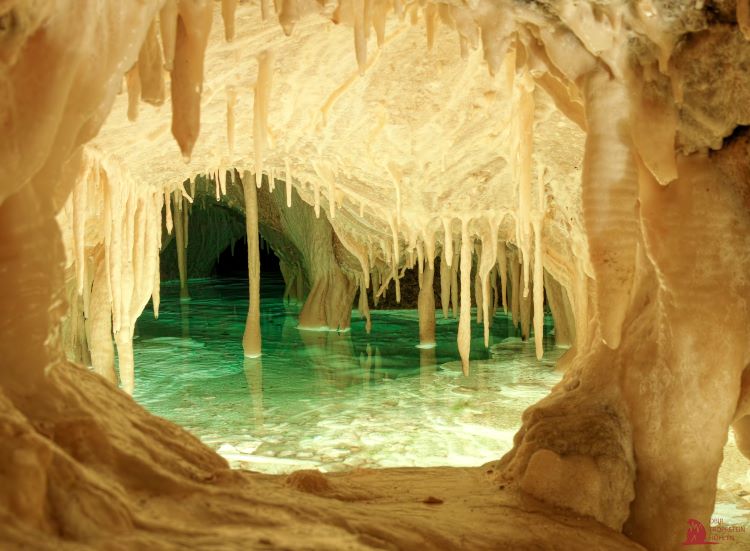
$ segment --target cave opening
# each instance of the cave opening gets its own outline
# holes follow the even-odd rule
[[[211,276],[220,279],[248,279],[248,264],[247,241],[245,236],[233,242],[220,252],[211,271]],[[283,282],[279,258],[268,246],[262,246],[259,251],[261,272],[261,277],[265,280],[273,280],[277,282]]]

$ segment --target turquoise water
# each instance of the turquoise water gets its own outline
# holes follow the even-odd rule
[[[473,466],[497,459],[510,448],[524,409],[546,395],[559,378],[553,364],[564,350],[551,346],[552,337],[546,336],[543,361],[536,361],[533,344],[517,340],[509,318],[500,311],[494,319],[490,349],[483,347],[482,325],[473,323],[471,375],[462,376],[455,339],[457,321],[438,314],[436,349],[418,350],[418,318],[416,310],[372,311],[372,333],[367,336],[363,322],[354,310],[350,332],[301,331],[295,327],[299,305],[282,302],[283,285],[272,279],[262,280],[262,358],[244,358],[241,343],[247,307],[247,282],[231,279],[190,280],[191,302],[179,302],[177,283],[163,283],[159,320],[147,309],[138,321],[134,346],[136,370],[135,399],[154,413],[182,425],[225,456],[233,466],[271,473],[289,472],[303,467],[332,471],[361,467],[426,466]],[[551,319],[545,319],[545,333],[552,329]]]

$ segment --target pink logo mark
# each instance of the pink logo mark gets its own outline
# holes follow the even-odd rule
[[[693,519],[689,519],[688,522],[689,526],[687,530],[686,539],[681,545],[695,545],[718,544],[719,542],[706,541],[707,533],[705,528],[700,521]]]

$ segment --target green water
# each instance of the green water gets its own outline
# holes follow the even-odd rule
[[[536,361],[533,343],[523,343],[515,337],[509,317],[499,312],[494,319],[490,349],[484,348],[481,325],[473,323],[471,374],[466,378],[461,372],[455,340],[457,322],[438,313],[436,349],[418,350],[418,318],[416,310],[372,311],[372,333],[367,336],[363,322],[354,310],[350,332],[299,331],[296,326],[299,304],[283,304],[281,283],[270,278],[262,281],[262,314],[263,356],[256,359],[244,358],[241,343],[247,307],[246,281],[206,279],[190,281],[191,302],[179,302],[177,284],[163,283],[159,320],[154,320],[150,306],[138,321],[134,346],[136,369],[136,399],[152,412],[184,426],[237,466],[275,474],[308,467],[329,471],[360,467],[422,466],[474,466],[498,458],[509,449],[524,409],[544,396],[559,379],[552,367],[563,350],[551,346],[552,338],[546,335],[544,360]],[[545,333],[552,329],[551,319],[545,319]]]

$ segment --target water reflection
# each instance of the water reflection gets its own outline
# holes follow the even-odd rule
[[[498,313],[492,328],[493,347],[484,349],[481,324],[473,327],[471,375],[462,376],[455,343],[456,320],[437,320],[436,348],[418,349],[418,320],[416,311],[374,311],[372,335],[366,333],[363,322],[353,316],[352,331],[300,331],[296,326],[297,305],[285,305],[280,298],[284,287],[263,281],[262,312],[263,355],[259,358],[244,358],[241,342],[247,304],[245,282],[191,280],[191,303],[179,303],[177,286],[164,285],[159,321],[152,320],[148,311],[138,322],[135,350],[136,368],[136,399],[153,412],[185,426],[236,465],[272,473],[314,467],[330,471],[358,467],[476,465],[499,457],[509,448],[523,409],[546,394],[559,378],[552,366],[560,351],[548,347],[544,362],[535,361],[533,343],[522,343],[514,338],[508,318]]]

